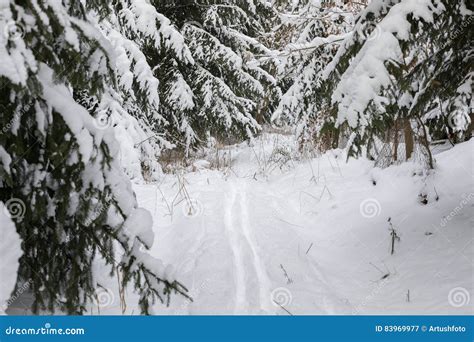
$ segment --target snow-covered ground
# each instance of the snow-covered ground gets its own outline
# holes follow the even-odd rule
[[[1,253],[0,262],[0,315],[6,314],[4,313],[10,303],[15,300],[18,294],[11,295],[15,285],[19,264],[19,259],[22,255],[21,242],[19,235],[16,231],[14,223],[12,219],[20,211],[19,202],[10,200],[7,204],[10,208],[11,212],[6,209],[6,205],[2,202],[0,202],[0,224],[1,230],[0,249]]]
[[[150,211],[154,218],[155,241],[151,253],[174,267],[172,274],[189,289],[194,302],[173,295],[169,308],[158,303],[154,306],[154,314],[423,314],[473,314],[474,207],[473,158],[474,140],[435,155],[437,169],[428,176],[418,165],[407,163],[383,169],[374,168],[372,162],[362,158],[347,160],[344,150],[334,150],[313,159],[291,159],[295,148],[292,137],[266,133],[251,144],[246,143],[221,149],[219,153],[223,161],[219,170],[206,168],[209,163],[200,160],[190,170],[166,175],[159,183],[134,185],[139,204]],[[116,279],[110,279],[106,271],[99,281],[107,287],[90,309],[90,313],[113,314],[139,314],[136,296],[130,287],[121,302]],[[394,254],[391,254],[391,227],[395,229]]]

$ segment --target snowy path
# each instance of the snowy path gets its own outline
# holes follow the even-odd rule
[[[158,235],[163,228],[167,230],[164,241],[180,241],[179,232],[169,229],[173,226],[179,230],[186,224],[189,235],[190,225],[194,235],[185,243],[190,246],[180,254],[185,256],[185,262],[180,258],[174,260],[170,259],[170,263],[178,266],[179,278],[187,285],[192,284],[191,294],[196,302],[182,304],[178,313],[203,313],[202,309],[194,312],[195,303],[206,307],[204,313],[255,314],[286,314],[297,292],[302,299],[299,304],[301,310],[323,314],[341,312],[340,307],[344,300],[338,296],[330,283],[323,275],[310,255],[306,255],[296,242],[306,240],[305,236],[296,230],[292,225],[280,220],[278,212],[284,217],[286,213],[295,211],[291,202],[285,203],[276,193],[257,183],[252,179],[230,176],[218,180],[215,185],[206,190],[206,203],[201,216],[184,222],[157,228]],[[148,200],[142,197],[141,205],[149,209],[155,206],[155,196],[150,195]],[[201,292],[215,287],[221,289],[214,297],[200,297]],[[164,251],[158,242],[155,251]],[[304,267],[304,274],[294,273]],[[303,282],[303,286],[295,284],[296,280]],[[344,312],[351,311],[345,307]],[[292,275],[284,273],[292,271]]]
[[[247,196],[247,185],[234,179],[229,182],[228,199],[225,209],[225,224],[234,259],[236,291],[235,298],[235,313],[248,313],[250,308],[261,309],[269,312],[269,283],[265,268],[258,254],[258,248],[251,232],[253,226],[249,220]]]
[[[266,268],[259,255],[259,251],[258,246],[253,236],[252,230],[254,229],[254,225],[251,224],[248,211],[249,202],[247,202],[247,194],[246,192],[247,186],[245,185],[240,197],[240,203],[242,210],[242,218],[243,224],[242,226],[244,235],[251,249],[253,265],[257,277],[259,292],[259,296],[260,310],[269,311],[270,309],[269,305],[270,301],[268,294],[270,290],[270,286]]]
[[[470,313],[468,305],[459,308],[448,304],[448,294],[452,288],[462,287],[472,294],[472,262],[467,261],[473,254],[471,201],[451,220],[451,230],[440,230],[440,221],[466,196],[464,184],[453,181],[468,176],[470,160],[454,171],[438,175],[431,182],[442,199],[424,207],[417,202],[418,191],[427,187],[422,178],[413,178],[412,166],[401,166],[392,169],[373,171],[371,162],[360,160],[346,164],[336,155],[329,155],[295,166],[290,170],[254,178],[256,163],[250,151],[244,147],[235,155],[233,172],[206,170],[185,174],[187,191],[200,209],[197,215],[186,216],[185,201],[175,203],[170,216],[170,204],[178,189],[176,177],[169,174],[160,185],[135,185],[140,205],[154,214],[156,239],[151,253],[176,268],[176,277],[189,288],[193,302],[174,296],[169,308],[156,304],[156,314],[290,314],[455,313]],[[388,216],[392,219],[402,237],[394,256],[389,253]],[[440,169],[454,160],[446,155],[439,158]],[[411,294],[410,303],[406,299],[407,289]]]
[[[233,267],[235,275],[235,283],[236,287],[235,296],[235,305],[234,312],[238,313],[246,308],[246,302],[245,298],[246,294],[246,284],[243,254],[241,236],[238,230],[241,224],[241,218],[236,209],[236,203],[237,193],[235,187],[231,187],[228,197],[229,199],[225,207],[225,223],[227,236],[229,240],[229,245],[231,246],[233,258]]]

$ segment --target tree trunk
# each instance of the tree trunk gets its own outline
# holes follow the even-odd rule
[[[465,139],[466,141],[470,139],[474,131],[474,114],[472,113],[469,114],[470,119],[470,123],[469,125],[467,133],[466,131],[466,135]]]
[[[403,123],[404,135],[405,144],[406,160],[408,160],[411,158],[414,148],[414,144],[413,133],[409,119],[404,119]]]
[[[394,134],[394,144],[393,157],[393,161],[397,161],[398,157],[399,133],[398,123],[399,119],[396,119],[394,123],[393,136]]]
[[[342,127],[339,127],[334,130],[332,138],[332,148],[337,148],[339,147],[339,143],[340,131]]]
[[[263,124],[265,123],[265,119],[264,114],[269,102],[269,96],[264,96],[263,100],[257,108],[255,119],[256,120],[258,124]]]

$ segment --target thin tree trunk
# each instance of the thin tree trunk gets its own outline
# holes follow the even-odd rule
[[[410,159],[414,150],[414,144],[413,133],[409,119],[404,119],[403,123],[404,135],[405,144],[406,160]]]
[[[418,123],[423,134],[421,138],[423,146],[425,147],[426,154],[428,158],[428,164],[430,169],[434,169],[434,163],[429,144],[428,138],[428,134],[426,130],[426,128],[424,124],[418,115],[415,117]]]
[[[470,124],[469,125],[467,133],[466,131],[466,136],[465,140],[469,140],[471,137],[474,131],[474,115],[472,112],[471,114],[469,114],[470,120]]]
[[[267,108],[269,101],[269,97],[267,96],[266,95],[258,108],[257,107],[257,112],[255,118],[258,124],[262,124],[265,122],[264,113]]]
[[[396,119],[394,123],[394,141],[393,160],[396,161],[397,161],[398,157],[398,147],[399,141],[398,137],[399,133],[398,123],[399,119]]]
[[[332,145],[333,148],[338,148],[339,146],[339,140],[341,127],[337,127],[339,128],[335,129],[334,134],[332,138],[333,138]]]

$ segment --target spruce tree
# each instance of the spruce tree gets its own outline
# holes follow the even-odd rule
[[[423,148],[428,168],[435,165],[429,149],[429,142],[434,138],[456,135],[455,142],[470,134],[468,128],[473,106],[472,94],[473,62],[472,16],[473,10],[472,4],[466,1],[422,0],[415,3],[408,1],[376,1],[371,2],[358,18],[353,32],[345,41],[327,70],[323,89],[326,97],[333,105],[331,109],[332,115],[326,122],[329,128],[339,131],[344,127],[353,134],[349,142],[350,152],[354,155],[360,154],[367,146],[370,151],[378,140],[383,140],[390,129],[395,128],[402,122],[407,132],[414,131],[415,138]]]
[[[333,58],[341,43],[353,27],[356,15],[364,6],[363,1],[354,4],[349,1],[323,1],[301,0],[297,1],[280,2],[279,10],[283,18],[282,23],[275,28],[277,38],[279,45],[283,45],[282,51],[274,57],[280,60],[281,68],[279,79],[286,91],[282,97],[272,117],[273,122],[280,125],[285,124],[296,126],[296,135],[302,148],[311,150],[315,148],[313,142],[321,139],[319,132],[327,115],[326,110],[328,103],[321,94],[322,76],[323,71]]]
[[[89,112],[98,118],[104,128],[111,126],[120,143],[120,156],[121,164],[129,177],[150,180],[157,180],[161,175],[161,168],[158,162],[162,150],[175,147],[166,137],[166,130],[167,122],[160,113],[160,98],[158,92],[160,81],[155,77],[153,67],[148,64],[147,58],[143,52],[150,47],[157,49],[167,46],[185,56],[189,54],[178,31],[147,1],[117,1],[109,1],[101,11],[91,11],[89,17],[109,42],[112,47],[116,60],[114,64],[117,83],[115,87],[106,89],[106,95],[100,99],[90,98],[86,94],[78,93],[77,99],[88,108]]]
[[[280,95],[280,91],[272,74],[273,61],[260,61],[257,55],[266,54],[270,51],[262,42],[265,38],[265,34],[271,27],[270,23],[276,19],[276,13],[266,1],[252,0],[247,2],[227,0],[227,1],[206,0],[204,1],[186,1],[174,4],[160,1],[152,1],[158,11],[166,16],[179,28],[192,55],[192,62],[186,63],[165,51],[157,52],[155,56],[157,77],[161,80],[160,91],[162,102],[162,114],[172,125],[171,132],[185,142],[182,147],[187,150],[191,146],[204,142],[208,134],[229,141],[250,137],[260,130],[261,124],[269,120],[272,107]]]
[[[144,313],[149,312],[150,306],[157,298],[167,302],[172,291],[185,294],[185,287],[166,276],[163,264],[144,252],[153,242],[151,214],[138,207],[130,183],[119,162],[119,147],[112,127],[104,127],[100,111],[106,107],[110,96],[117,94],[118,103],[125,89],[131,91],[116,63],[116,50],[108,34],[108,40],[96,26],[93,17],[110,15],[110,9],[98,1],[88,1],[86,5],[76,1],[11,1],[2,9],[0,46],[2,58],[0,70],[1,91],[0,178],[0,201],[6,203],[22,241],[23,255],[20,260],[19,283],[30,281],[34,301],[32,307],[33,312],[62,310],[67,313],[83,313],[99,287],[92,270],[93,261],[102,257],[110,267],[112,275],[117,267],[123,272],[122,286],[132,282],[140,296],[140,306]],[[153,90],[153,85],[135,84],[154,80],[134,74],[132,85],[136,86],[132,106],[145,106],[138,99],[149,96],[139,92],[144,89]],[[93,110],[84,106],[95,101],[100,110]],[[21,212],[14,211],[13,203],[20,205]],[[138,62],[132,72],[140,73]]]

